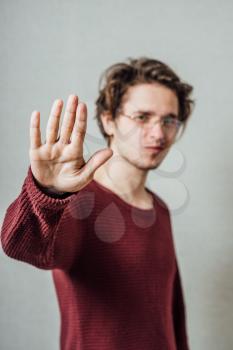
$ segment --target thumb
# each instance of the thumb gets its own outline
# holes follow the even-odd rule
[[[96,170],[104,163],[113,155],[113,153],[112,149],[108,148],[105,149],[101,150],[99,150],[94,153],[82,169],[82,173],[80,174],[83,179],[88,180],[92,179]]]

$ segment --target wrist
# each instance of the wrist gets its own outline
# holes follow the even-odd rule
[[[69,192],[65,192],[59,191],[55,189],[52,187],[46,187],[40,184],[37,179],[33,176],[35,182],[38,187],[43,193],[53,196],[57,196],[58,197],[66,195],[64,194],[69,194]]]
[[[43,189],[46,193],[50,194],[59,195],[63,195],[67,193],[68,192],[65,192],[59,191],[55,189],[50,187],[50,188],[43,187]]]

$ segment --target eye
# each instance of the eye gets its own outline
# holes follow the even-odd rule
[[[163,124],[166,126],[171,126],[176,125],[176,119],[172,117],[167,117],[163,118]]]
[[[139,115],[135,117],[136,120],[140,122],[145,122],[149,120],[147,119],[149,119],[147,115],[142,115],[144,114],[140,115]]]

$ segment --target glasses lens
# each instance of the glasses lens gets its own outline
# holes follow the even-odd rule
[[[184,125],[180,120],[178,124],[177,124],[174,140],[174,142],[177,142],[181,137],[183,132],[184,126]]]

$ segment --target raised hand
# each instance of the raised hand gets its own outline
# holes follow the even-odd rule
[[[93,178],[94,172],[106,161],[114,154],[110,148],[100,150],[94,153],[86,163],[83,157],[83,144],[85,136],[87,123],[87,108],[84,102],[79,102],[77,95],[70,95],[67,102],[64,117],[62,122],[60,136],[58,137],[59,126],[63,104],[62,100],[55,100],[53,104],[46,128],[46,140],[43,145],[41,141],[40,120],[40,114],[37,110],[32,113],[30,123],[30,146],[29,153],[31,168],[33,174],[35,178],[42,187],[59,192],[75,192],[86,186]]]

